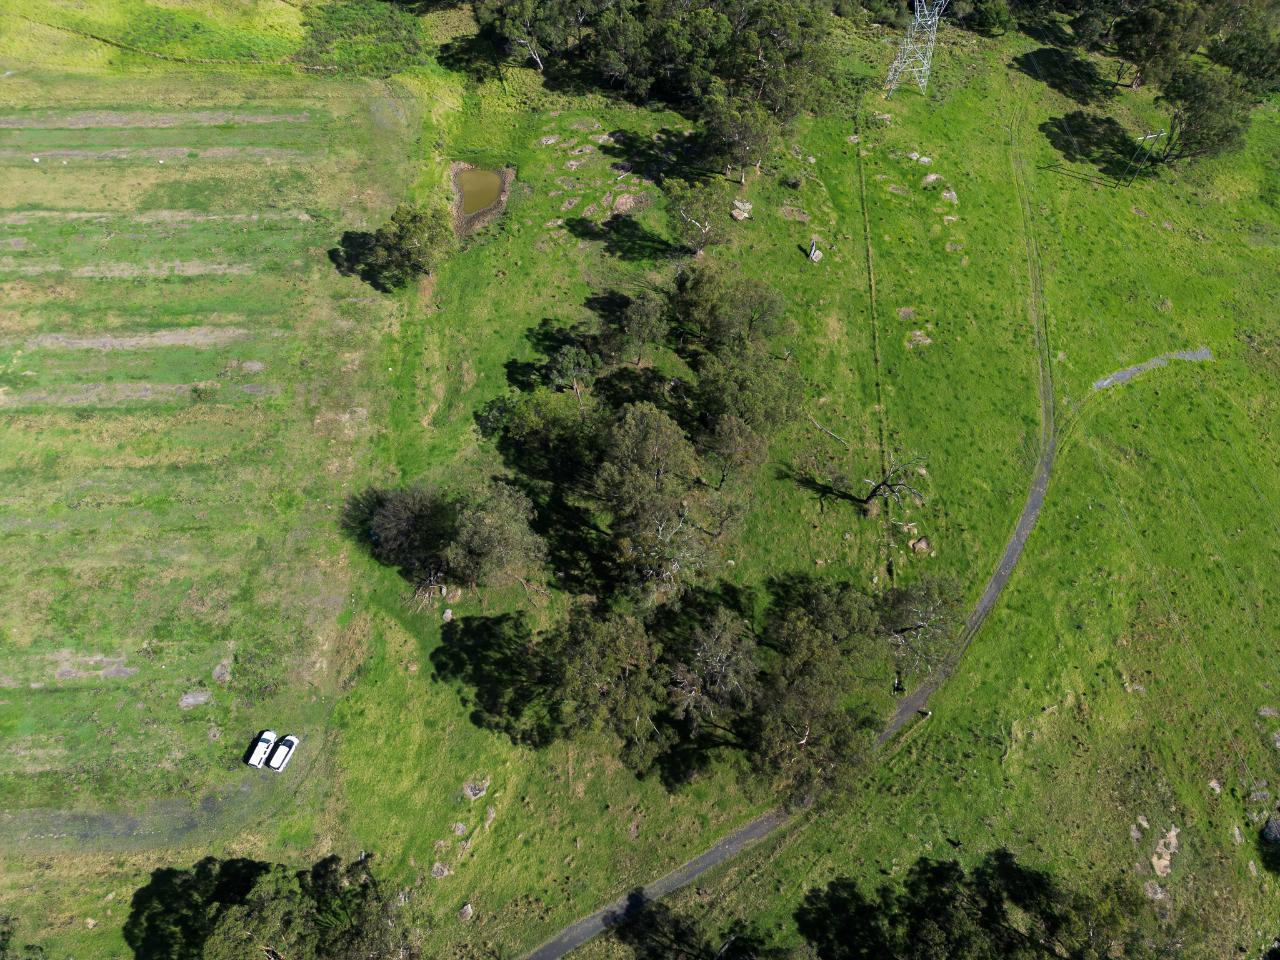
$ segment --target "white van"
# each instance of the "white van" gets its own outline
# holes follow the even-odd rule
[[[277,734],[270,730],[261,731],[252,744],[245,762],[250,766],[256,768],[262,768],[277,741]]]
[[[282,772],[289,761],[300,741],[295,735],[288,735],[276,742],[267,761],[267,767],[276,772]]]

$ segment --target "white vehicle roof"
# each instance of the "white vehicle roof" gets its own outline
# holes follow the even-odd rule
[[[271,769],[278,772],[283,770],[299,743],[299,738],[294,735],[287,735],[276,742],[267,761],[267,766]]]
[[[254,767],[261,767],[267,759],[268,755],[278,739],[275,732],[270,730],[264,730],[257,736],[253,744],[247,763]]]

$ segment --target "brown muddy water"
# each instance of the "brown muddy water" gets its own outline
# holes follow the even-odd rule
[[[502,189],[502,177],[497,172],[477,169],[468,169],[460,172],[457,176],[457,183],[462,195],[462,216],[467,217],[486,209],[496,204]]]

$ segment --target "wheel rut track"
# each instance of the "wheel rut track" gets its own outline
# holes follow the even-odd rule
[[[1040,415],[1040,450],[1024,505],[999,560],[980,597],[967,618],[956,649],[931,680],[904,698],[876,742],[880,747],[889,744],[927,704],[931,696],[949,679],[997,602],[1018,563],[1043,506],[1057,450],[1052,361],[1044,308],[1040,253],[1034,230],[1033,213],[1026,185],[1025,167],[1017,149],[1017,131],[1025,109],[1020,102],[1008,129],[1010,162],[1022,222],[1028,278],[1027,313],[1032,326],[1038,361],[1038,395]],[[730,861],[750,845],[778,832],[791,821],[782,811],[773,810],[753,820],[705,852],[649,886],[574,923],[527,955],[524,960],[558,960],[589,940],[629,917],[644,903],[676,891],[709,870]],[[867,232],[868,267],[870,271],[870,236]]]

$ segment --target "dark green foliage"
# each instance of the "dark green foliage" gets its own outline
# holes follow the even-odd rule
[[[372,234],[361,231],[346,231],[341,238],[340,245],[329,252],[330,258],[342,273],[357,275],[376,288],[385,292],[404,286],[419,276],[430,273],[439,255],[448,245],[453,235],[448,213],[439,207],[424,208],[413,204],[399,204],[386,224]]]
[[[373,76],[387,76],[426,61],[426,39],[420,19],[398,4],[384,0],[329,0],[324,3],[308,4],[303,11],[305,38],[296,56],[300,62],[312,66],[335,67],[341,72]]]
[[[1232,70],[1251,89],[1260,95],[1280,89],[1280,7],[1259,4],[1254,8],[1249,9],[1218,38],[1209,45],[1208,52],[1214,61]]]
[[[1175,160],[1208,157],[1236,149],[1242,142],[1249,119],[1250,99],[1238,80],[1227,70],[1218,66],[1187,63],[1178,67],[1165,85],[1159,101],[1170,108],[1171,122],[1164,153],[1164,160]]]
[[[802,390],[798,374],[788,358],[774,355],[761,345],[744,345],[740,353],[710,354],[699,362],[699,379],[695,391],[695,407],[711,423],[724,416],[736,417],[758,432],[767,435],[777,427],[795,416],[799,408]]]
[[[759,932],[745,924],[735,923],[720,936],[712,936],[695,921],[677,914],[661,902],[650,901],[639,890],[630,897],[623,915],[614,920],[614,935],[636,960],[781,960],[791,954],[784,949],[770,946]]]
[[[748,345],[766,340],[782,332],[785,305],[780,296],[768,285],[756,280],[736,275],[719,266],[701,265],[681,273],[672,305],[677,326],[688,336],[706,345],[707,349],[716,353],[738,353]]]
[[[698,181],[690,182],[677,178],[668,178],[663,184],[667,211],[674,231],[684,244],[688,252],[699,253],[708,246],[725,240],[729,219],[729,197],[719,181]]]
[[[363,960],[370,957],[416,957],[371,873],[368,858],[346,865],[337,857],[326,858],[306,869],[296,871],[281,865],[241,859],[223,860],[207,857],[188,870],[166,868],[155,870],[149,883],[135,893],[123,933],[137,960],[239,960],[251,956],[289,957],[293,960]]]
[[[1139,920],[1146,913],[1135,895],[1098,890],[1090,897],[1065,888],[1052,875],[1022,865],[1006,849],[989,853],[970,873],[956,861],[917,860],[900,886],[885,886],[867,896],[848,878],[835,879],[826,888],[810,890],[797,914],[798,927],[820,960],[1106,960],[1120,957],[1136,960],[1166,955],[1153,940],[1140,935]]]
[[[965,27],[980,33],[989,34],[1003,33],[1013,26],[1013,17],[1009,9],[1007,0],[955,0],[950,6],[950,13]]]
[[[1115,21],[1110,34],[1118,54],[1137,67],[1140,81],[1163,84],[1179,66],[1185,54],[1195,51],[1204,38],[1205,7],[1194,0],[1142,0]]]
[[[598,460],[598,443],[608,411],[603,411],[590,395],[576,397],[573,393],[538,387],[525,393],[505,395],[494,399],[477,416],[481,432],[496,439],[505,456],[521,470],[534,476],[566,483],[585,476]]]
[[[437,489],[418,486],[397,490],[370,488],[352,496],[344,506],[341,523],[344,532],[368,551],[378,562],[399,568],[408,580],[433,582],[445,571],[444,555],[455,534],[456,512],[454,505]]]
[[[610,729],[626,743],[630,765],[643,770],[648,764],[659,729],[654,721],[663,706],[664,693],[657,665],[661,650],[635,616],[606,612],[581,606],[572,613],[566,625],[547,641],[555,650],[563,671],[562,712],[568,729]]]
[[[847,701],[852,679],[852,662],[836,641],[803,612],[793,611],[773,620],[766,641],[779,652],[776,665],[764,681],[752,742],[752,760],[761,771],[773,778],[779,788],[798,801],[807,802],[818,792],[846,782],[860,769],[872,746],[877,720],[862,706]]]
[[[682,639],[684,643],[675,653],[668,692],[673,717],[688,724],[694,730],[704,725],[722,728],[754,707],[759,696],[759,670],[756,641],[750,626],[739,613],[718,605]]]
[[[44,949],[34,944],[19,945],[13,941],[16,935],[16,918],[9,916],[0,916],[0,960],[44,960],[46,955]]]
[[[665,342],[670,327],[667,298],[654,290],[643,290],[629,300],[619,316],[609,339],[609,347],[615,356],[630,359],[638,366],[643,361],[645,348]]]
[[[614,2],[555,0],[484,0],[477,7],[477,19],[542,69],[559,67],[579,78],[593,74],[596,81],[640,100],[657,98],[708,117],[712,153],[735,162],[757,158],[777,129],[816,102],[832,70],[833,58],[828,45],[829,0],[695,0],[621,0]]]
[[[768,452],[768,444],[744,419],[730,414],[725,414],[715,418],[709,431],[701,441],[700,447],[706,461],[715,473],[715,487],[721,489],[731,477],[749,474],[763,462]]]
[[[470,584],[499,585],[532,576],[545,560],[545,543],[531,528],[534,512],[529,498],[514,486],[501,482],[491,482],[474,495],[466,499],[458,509],[453,539],[443,552],[444,563],[450,575]]]

